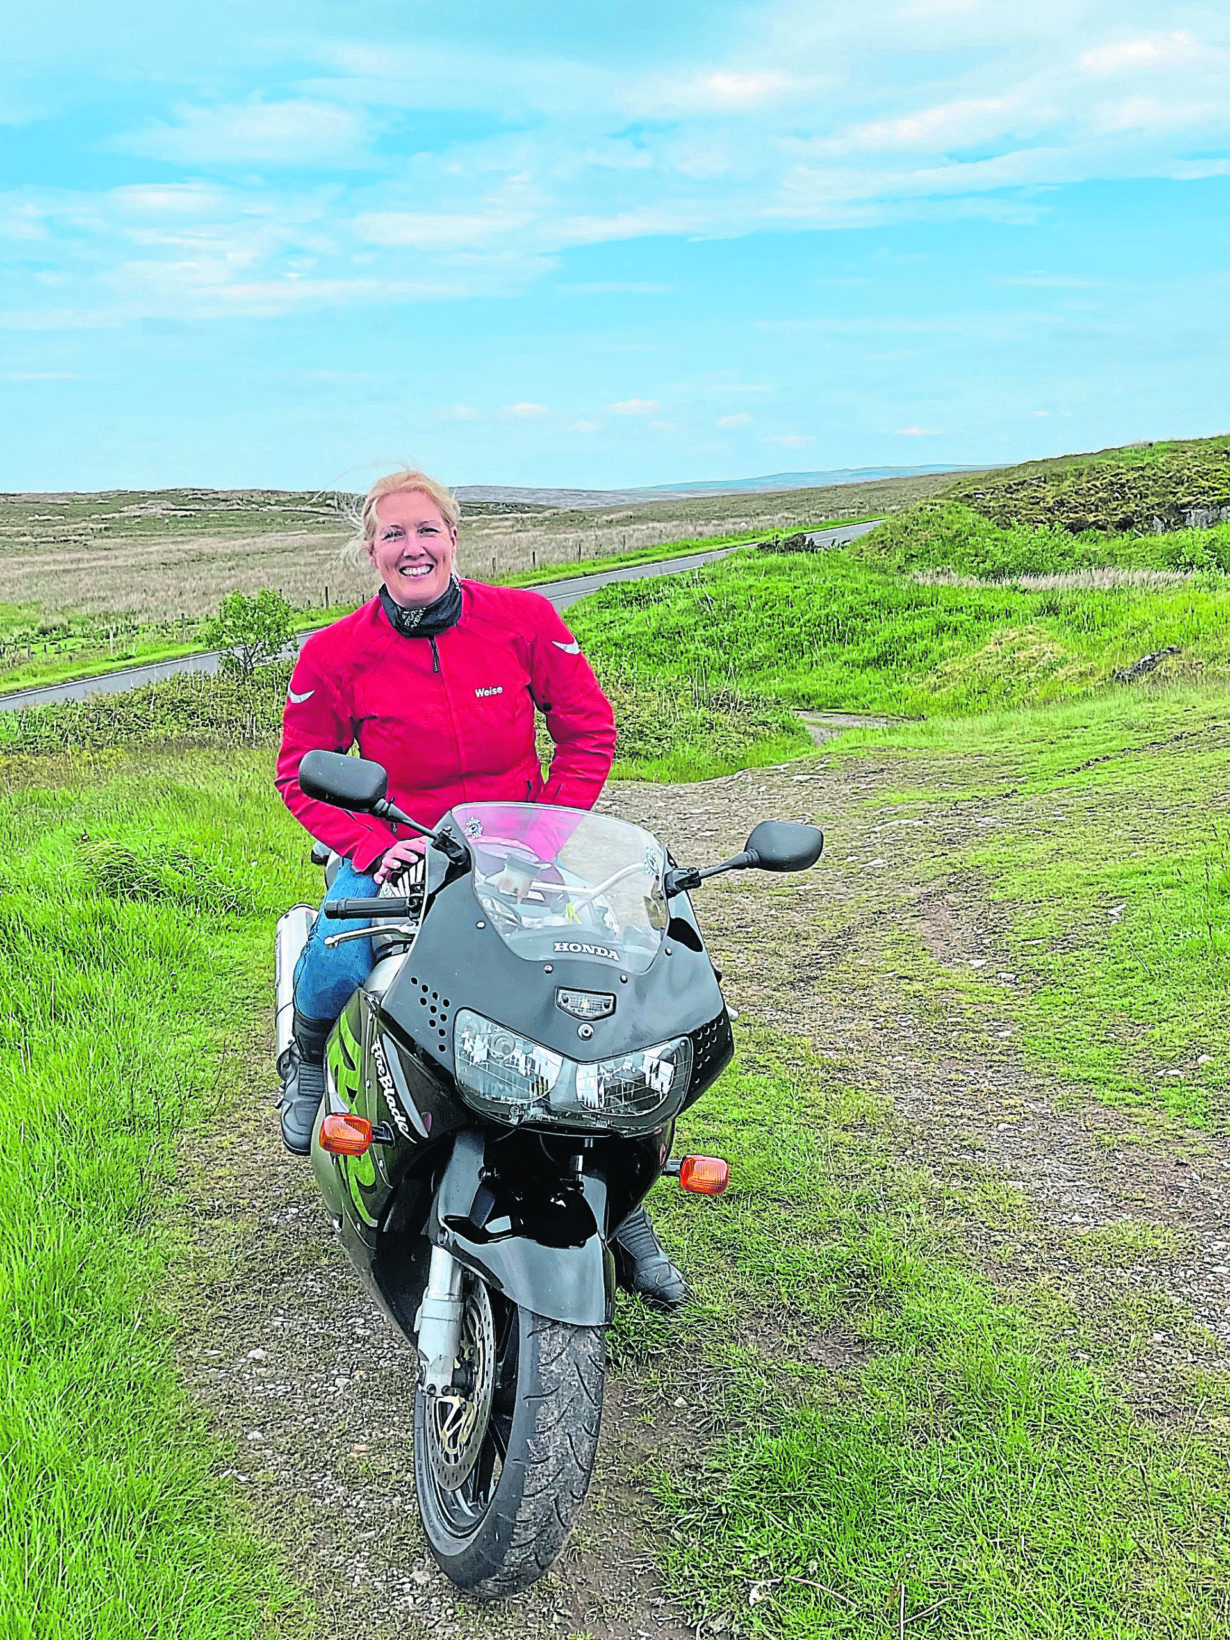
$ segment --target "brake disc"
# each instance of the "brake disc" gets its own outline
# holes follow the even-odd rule
[[[493,1314],[486,1286],[480,1279],[467,1274],[459,1351],[459,1371],[453,1377],[464,1379],[464,1387],[455,1386],[428,1401],[426,1427],[431,1466],[440,1486],[454,1492],[467,1480],[477,1462],[487,1431],[495,1383],[496,1357]]]

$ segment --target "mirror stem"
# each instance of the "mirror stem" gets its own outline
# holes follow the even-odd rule
[[[440,832],[415,820],[396,805],[385,798],[373,805],[372,812],[378,817],[391,820],[409,827],[416,832],[426,837],[454,863],[463,864],[468,862],[469,856],[465,846],[449,832]]]
[[[697,889],[703,880],[733,870],[755,866],[758,862],[758,857],[754,852],[745,850],[723,862],[706,868],[677,868],[666,873],[663,882],[664,893],[668,899],[681,892]]]

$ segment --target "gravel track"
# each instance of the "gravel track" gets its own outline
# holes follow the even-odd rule
[[[903,820],[878,795],[900,782],[900,768],[867,760],[835,770],[819,758],[685,787],[613,785],[599,806],[655,830],[683,861],[718,859],[737,851],[755,820],[774,815],[823,823],[829,840],[821,867],[795,880],[748,873],[716,881],[695,897],[732,1006],[791,1035],[808,1034],[841,1075],[891,1100],[890,1139],[920,1167],[941,1178],[993,1177],[1020,1194],[1020,1222],[972,1231],[987,1274],[998,1280],[1056,1278],[1095,1316],[1122,1294],[1179,1303],[1209,1330],[1160,1332],[1126,1386],[1141,1412],[1168,1416],[1170,1367],[1223,1364],[1230,1337],[1230,1156],[1224,1139],[1207,1140],[1204,1155],[1118,1142],[1119,1118],[1023,1061],[1004,1011],[945,998],[941,978],[929,997],[908,994],[883,956],[886,940],[914,934],[942,970],[994,964],[1007,998],[1018,981],[1000,947],[1000,925],[977,880],[951,868],[955,852],[989,823],[1025,829],[1036,823],[1025,800],[936,802]],[[414,1510],[410,1445],[412,1370],[409,1353],[373,1308],[333,1239],[304,1162],[284,1154],[276,1137],[266,1043],[232,1064],[217,1129],[184,1160],[183,1184],[192,1221],[180,1272],[182,1372],[214,1429],[236,1443],[235,1481],[315,1602],[328,1640],[565,1635],[604,1640],[697,1640],[705,1626],[664,1594],[657,1570],[669,1531],[647,1489],[648,1468],[683,1419],[632,1365],[611,1373],[596,1480],[567,1553],[541,1585],[495,1609],[460,1599],[428,1557]],[[1090,1271],[1072,1238],[1127,1215],[1178,1230],[1182,1252],[1171,1261]],[[841,1339],[816,1339],[815,1359],[849,1365]]]

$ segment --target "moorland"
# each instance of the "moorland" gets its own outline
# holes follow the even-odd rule
[[[276,588],[295,609],[304,628],[355,607],[371,594],[371,569],[350,550],[357,497],[334,493],[313,495],[271,491],[174,490],[83,495],[0,495],[0,693],[202,649],[200,624],[229,592]],[[639,562],[706,545],[786,533],[824,521],[879,516],[937,491],[943,477],[918,476],[778,494],[659,498],[630,505],[582,511],[482,501],[463,504],[461,568],[482,580],[528,584],[562,573]]]
[[[11,1483],[0,1513],[0,1627],[17,1635],[333,1636],[591,1634],[974,1637],[1214,1640],[1226,1631],[1230,1577],[1230,1040],[1226,1029],[1230,939],[1230,525],[1223,520],[1230,439],[1117,450],[947,483],[850,547],[824,552],[745,550],[696,574],[600,590],[569,618],[618,705],[621,759],[603,805],[660,832],[681,860],[725,856],[765,813],[823,823],[829,843],[818,867],[793,879],[727,878],[696,901],[739,1019],[737,1069],[688,1115],[680,1143],[731,1157],[732,1191],[699,1205],[656,1191],[653,1209],[696,1283],[697,1304],[674,1326],[623,1304],[612,1333],[612,1398],[600,1480],[568,1557],[540,1589],[496,1612],[458,1603],[428,1562],[407,1505],[406,1366],[334,1251],[303,1170],[279,1153],[269,1107],[269,946],[277,907],[316,892],[302,840],[268,786],[285,671],[274,666],[252,688],[198,679],[0,718],[6,856],[0,888],[0,962],[11,1006],[0,1037],[0,1099],[22,1163],[4,1171],[4,1354]],[[895,719],[834,735],[814,714],[843,709]]]

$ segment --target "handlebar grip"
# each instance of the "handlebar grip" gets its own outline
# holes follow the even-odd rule
[[[410,915],[412,908],[411,901],[405,897],[343,899],[327,903],[322,907],[325,918],[336,920],[381,917],[398,917]]]

